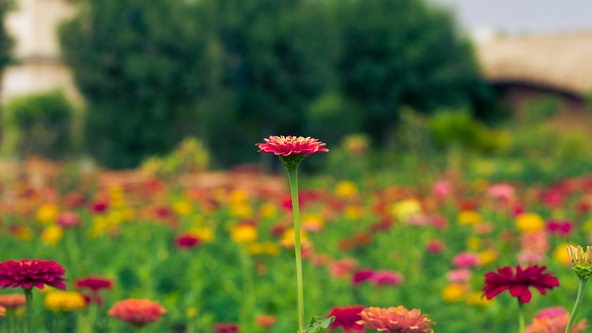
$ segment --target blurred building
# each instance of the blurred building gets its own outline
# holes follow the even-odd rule
[[[16,8],[8,14],[6,22],[8,30],[16,41],[14,52],[16,63],[8,67],[2,76],[2,86],[0,99],[4,102],[14,97],[58,89],[62,89],[67,96],[75,100],[77,96],[72,79],[71,71],[61,61],[59,43],[57,33],[57,28],[60,22],[74,14],[73,0],[16,0]]]
[[[519,110],[528,101],[542,97],[555,97],[561,101],[561,111],[572,119],[578,121],[579,116],[586,117],[586,99],[592,96],[592,32],[542,34],[495,38],[485,43],[478,43],[476,47],[478,59],[485,77],[496,86],[504,103],[513,110]]]

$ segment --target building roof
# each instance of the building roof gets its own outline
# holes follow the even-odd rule
[[[580,32],[567,34],[550,34],[500,38],[476,46],[476,51],[483,73],[487,79],[495,83],[515,83],[531,84],[559,90],[581,96],[592,92],[592,32]]]

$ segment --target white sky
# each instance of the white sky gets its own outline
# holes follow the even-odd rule
[[[511,34],[546,32],[579,31],[592,31],[592,0],[429,0],[431,1],[454,7],[459,23],[470,30],[496,28]]]

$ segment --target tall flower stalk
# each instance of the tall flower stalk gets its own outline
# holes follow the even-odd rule
[[[306,332],[304,325],[304,292],[302,266],[301,243],[301,223],[298,190],[298,167],[302,160],[308,155],[323,152],[328,152],[328,148],[324,148],[325,143],[321,142],[316,139],[308,137],[284,136],[271,136],[268,138],[264,139],[265,143],[258,143],[259,152],[264,153],[270,153],[279,157],[287,172],[290,189],[294,224],[294,245],[296,270],[297,302],[298,332],[302,333]]]
[[[579,279],[577,296],[565,331],[567,333],[571,333],[571,329],[575,322],[576,315],[582,300],[585,286],[588,279],[592,274],[592,247],[587,245],[585,250],[580,246],[570,246],[567,247],[568,254],[572,262],[572,269]]]

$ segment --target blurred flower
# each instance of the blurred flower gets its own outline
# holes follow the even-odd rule
[[[348,198],[356,197],[358,193],[358,189],[355,183],[351,181],[340,181],[335,187],[335,188],[334,192],[336,196],[347,199]]]
[[[45,244],[48,245],[54,245],[58,244],[61,240],[63,236],[63,228],[58,225],[48,225],[50,226],[45,227],[42,232],[40,236],[41,241]]]
[[[466,302],[471,305],[476,306],[486,306],[491,305],[492,301],[485,298],[481,292],[477,291],[473,292],[470,292],[466,297]]]
[[[363,318],[358,323],[369,329],[390,333],[433,333],[432,326],[436,324],[429,319],[427,315],[422,315],[420,310],[416,309],[409,310],[402,306],[383,308],[372,307],[366,308],[359,315]]]
[[[530,232],[524,233],[520,235],[520,246],[522,250],[526,250],[534,252],[538,252],[542,254],[546,253],[548,251],[549,245],[547,234],[545,231],[536,231],[534,232]]]
[[[458,268],[468,268],[475,267],[480,265],[480,259],[478,255],[474,253],[470,252],[461,252],[454,256],[453,261],[453,265]]]
[[[573,225],[571,221],[567,220],[549,220],[547,223],[546,228],[551,234],[555,234],[561,236],[569,236],[571,233],[573,229]]]
[[[249,224],[238,224],[231,229],[231,237],[234,242],[240,244],[251,243],[257,240],[258,234],[257,228],[253,225]]]
[[[441,292],[442,299],[446,302],[460,302],[464,300],[466,296],[468,287],[464,284],[458,283],[450,283],[443,288]]]
[[[507,289],[512,296],[517,298],[523,303],[529,303],[532,297],[529,287],[533,287],[539,291],[542,295],[546,295],[546,289],[551,289],[560,285],[557,278],[548,273],[544,273],[546,266],[530,265],[524,269],[518,264],[515,269],[509,266],[498,268],[497,273],[493,272],[489,272],[485,274],[485,283],[483,290],[487,299],[491,299]]]
[[[72,227],[76,227],[80,225],[80,219],[78,215],[76,213],[72,212],[61,212],[57,218],[57,224],[62,227],[65,228]]]
[[[552,253],[552,257],[554,260],[567,266],[572,264],[572,262],[568,252],[568,247],[574,245],[571,243],[561,243],[556,246]]]
[[[302,227],[305,231],[310,232],[318,232],[322,230],[324,226],[324,222],[323,217],[317,214],[307,214],[302,217]]]
[[[471,278],[472,276],[472,272],[468,269],[454,269],[456,270],[449,271],[446,275],[446,277],[449,283],[457,283],[468,282]]]
[[[491,197],[495,199],[499,200],[503,202],[507,202],[512,199],[513,199],[515,194],[514,189],[511,184],[500,183],[502,184],[495,184],[490,186],[487,190],[487,194]]]
[[[58,216],[59,212],[59,210],[57,206],[53,204],[43,204],[37,209],[36,216],[38,222],[45,224],[51,223],[55,222]]]
[[[248,250],[250,254],[255,255],[263,255],[276,256],[279,254],[280,250],[279,246],[276,243],[272,242],[262,242],[260,243],[250,243],[248,246]]]
[[[238,325],[234,323],[218,323],[213,325],[213,329],[215,333],[238,333],[240,330]]]
[[[542,309],[536,314],[535,314],[534,318],[550,318],[567,314],[569,314],[569,312],[564,308],[560,306],[552,306],[554,307],[549,307]]]
[[[199,245],[200,243],[200,239],[191,233],[183,233],[185,234],[178,235],[175,239],[175,245],[180,249],[190,249],[195,247]]]
[[[482,216],[478,212],[470,210],[462,210],[464,211],[460,211],[457,217],[457,223],[460,225],[474,225],[479,224],[482,220]]]
[[[545,257],[544,253],[528,250],[523,250],[518,253],[517,258],[518,262],[523,265],[534,264],[540,264],[544,261]]]
[[[369,281],[376,286],[383,286],[387,285],[394,286],[398,286],[402,284],[404,279],[399,273],[392,271],[384,271],[364,270],[360,270],[353,275],[352,281],[354,286],[365,281]]]
[[[329,150],[323,146],[327,145],[317,139],[309,137],[283,136],[271,136],[263,140],[266,142],[256,144],[256,145],[261,153],[271,153],[275,155],[283,156],[308,155],[321,152],[328,152]]]
[[[444,248],[444,244],[442,241],[438,240],[430,240],[426,245],[426,251],[433,254],[437,254],[442,252]]]
[[[532,213],[524,213],[517,216],[515,222],[516,227],[519,231],[524,233],[531,232],[535,232],[540,231],[544,229],[544,222],[542,218],[538,214]]]
[[[331,277],[336,278],[350,278],[353,274],[354,270],[358,267],[358,263],[355,259],[347,258],[346,259],[334,261],[329,264],[329,270]]]
[[[51,291],[45,295],[44,304],[45,308],[56,312],[67,311],[80,310],[85,308],[87,304],[84,297],[80,293],[76,292],[58,291]]]
[[[343,142],[343,146],[346,151],[350,154],[354,156],[358,156],[363,154],[367,151],[370,144],[369,139],[365,135],[357,134],[350,134],[344,138]]]
[[[535,315],[530,325],[526,326],[525,333],[564,333],[569,319],[569,313],[564,309],[560,307],[550,307],[552,308],[547,308],[540,311]],[[585,319],[572,326],[570,333],[583,333],[587,328],[587,323]]]
[[[200,228],[192,228],[187,232],[190,234],[200,239],[200,241],[204,243],[208,243],[213,241],[215,237],[214,231],[212,228],[206,227],[202,227]]]
[[[0,306],[2,306],[8,309],[22,307],[26,304],[26,299],[24,294],[23,293],[19,293],[17,294],[4,294],[0,295]]]
[[[64,282],[63,274],[65,274],[65,270],[60,265],[53,261],[32,259],[24,259],[26,260],[14,261],[11,260],[0,263],[0,287],[5,288],[10,287],[14,288],[21,287],[25,289],[29,289],[35,287],[42,289],[47,285],[60,289],[66,289]]]
[[[145,299],[133,299],[131,298],[117,302],[112,306],[108,312],[108,315],[120,320],[127,322],[136,327],[141,327],[158,320],[161,316],[165,314],[166,310],[157,302]]]
[[[451,196],[453,193],[453,185],[451,181],[444,179],[438,181],[432,185],[431,191],[434,196],[441,199],[444,198]]]
[[[181,216],[185,216],[189,215],[192,211],[192,207],[191,203],[185,200],[181,200],[174,202],[172,205],[172,210],[176,215]]]
[[[78,288],[86,288],[92,291],[97,291],[103,289],[111,289],[113,285],[113,280],[100,276],[87,276],[89,277],[82,278],[75,281],[75,286]]]
[[[260,217],[264,219],[276,217],[278,213],[278,208],[275,204],[268,202],[261,204],[259,208],[259,213]]]
[[[491,248],[485,250],[478,253],[480,264],[480,266],[484,266],[489,265],[495,262],[496,258],[497,259],[499,255],[498,250]]]
[[[391,214],[395,217],[400,221],[406,221],[409,217],[413,215],[421,212],[421,207],[418,201],[411,199],[401,201],[394,203],[391,207]]]
[[[263,328],[267,329],[275,325],[277,321],[277,317],[270,315],[257,315],[255,319],[257,325]]]
[[[109,204],[107,201],[103,200],[99,200],[94,202],[91,204],[91,211],[96,214],[101,214],[106,212],[109,208]]]
[[[346,306],[344,307],[334,307],[327,316],[327,318],[334,316],[335,320],[330,324],[329,328],[334,329],[341,327],[345,332],[354,331],[364,331],[364,327],[360,324],[356,323],[361,320],[360,312],[364,310],[364,306]]]
[[[12,234],[18,239],[23,241],[27,241],[32,239],[33,237],[33,231],[28,227],[21,226],[15,225],[11,225],[9,229]]]
[[[4,317],[6,314],[6,308],[5,308],[2,306],[0,306],[0,317]]]

